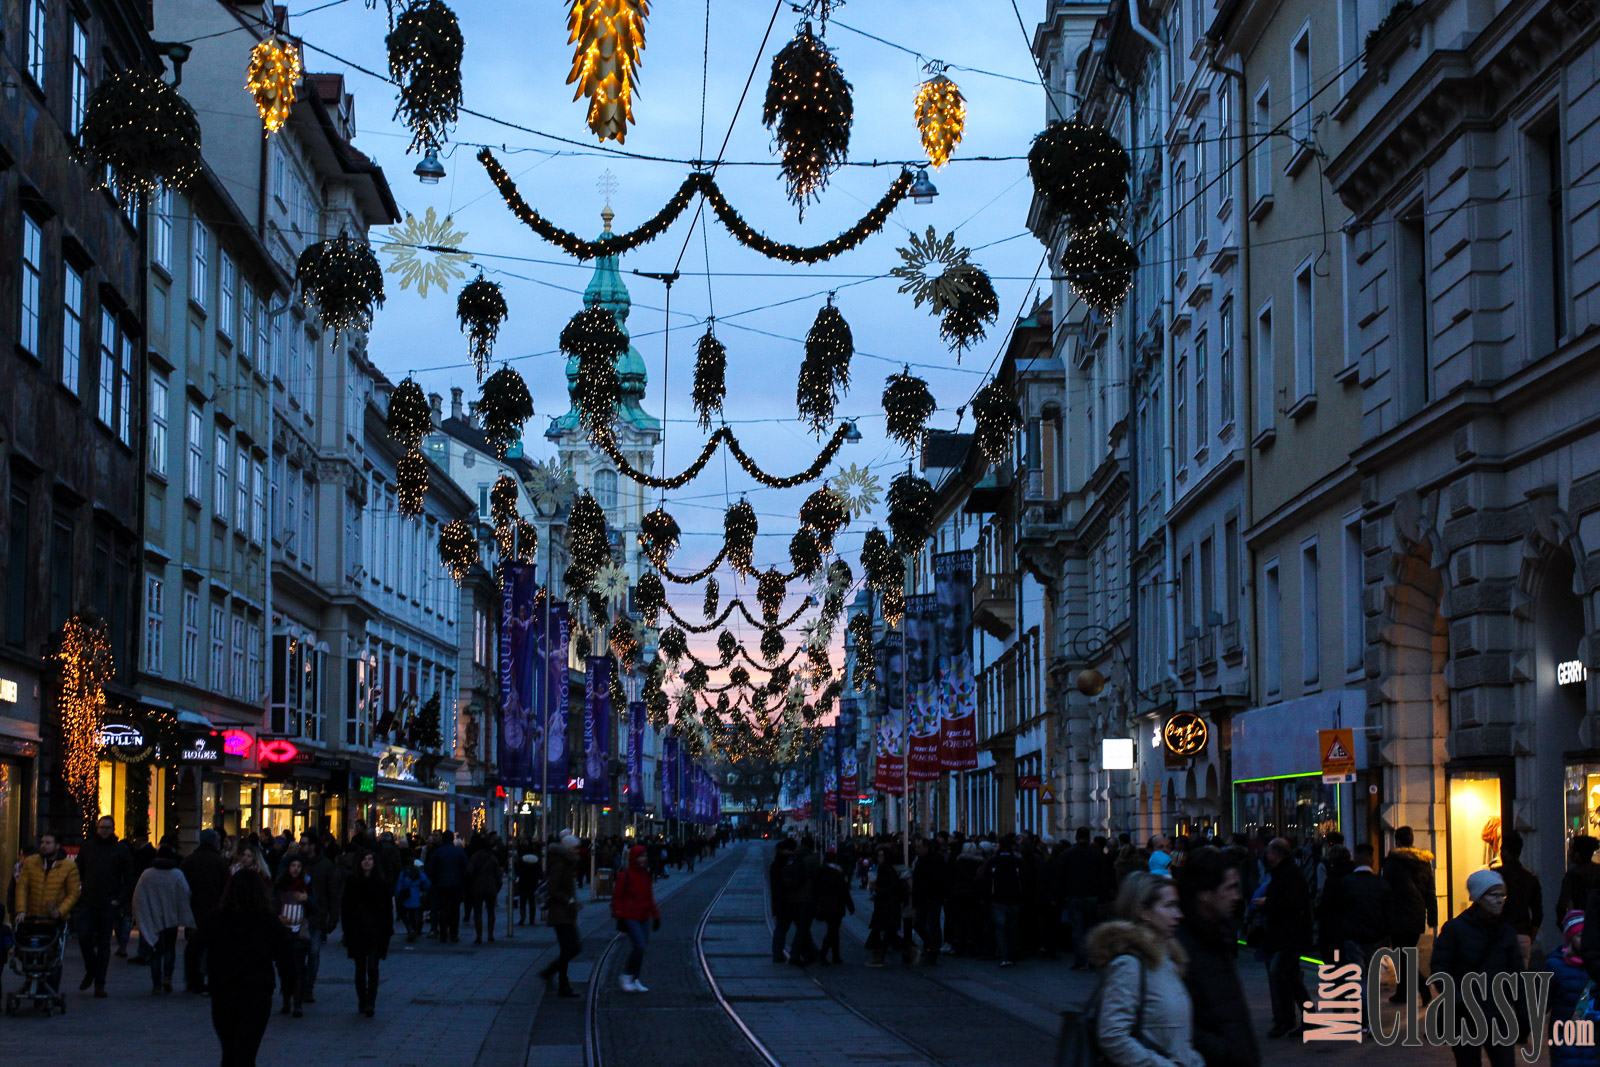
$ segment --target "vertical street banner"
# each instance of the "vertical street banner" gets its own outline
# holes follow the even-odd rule
[[[543,757],[543,724],[540,719],[540,692],[545,668],[540,653],[540,621],[536,607],[535,567],[530,564],[509,563],[505,566],[502,590],[502,614],[499,644],[499,671],[500,701],[497,720],[500,781],[506,786],[537,787],[539,765]]]
[[[840,787],[840,804],[837,815],[846,816],[848,807],[859,794],[858,767],[858,757],[859,701],[853,697],[840,700],[838,752]]]
[[[838,748],[837,739],[837,723],[824,729],[821,747],[822,780],[823,784],[823,810],[828,813],[838,813],[839,783],[837,757]]]
[[[936,656],[936,596],[932,594],[906,596],[905,636],[906,648],[905,662],[910,752],[909,771],[912,782],[937,780],[942,770],[939,752],[942,720],[939,704],[939,679]]]
[[[611,713],[610,700],[611,659],[607,656],[591,656],[586,658],[583,738],[584,743],[583,785],[582,794],[584,803],[603,804],[609,803],[609,732]]]
[[[676,785],[679,743],[676,738],[668,737],[663,740],[661,765],[659,770],[662,798],[662,818],[672,818],[677,816]]]
[[[644,792],[644,756],[643,751],[645,734],[646,706],[641,700],[629,704],[629,725],[627,793],[629,811],[637,814],[646,807]]]
[[[904,769],[906,736],[905,705],[904,634],[888,633],[877,647],[876,656],[879,707],[882,711],[877,727],[874,787],[879,793],[898,794],[904,790]]]
[[[935,634],[938,676],[938,700],[940,717],[939,762],[943,770],[966,770],[977,768],[976,725],[976,690],[971,648],[973,624],[972,611],[973,554],[970,550],[936,554],[933,558],[936,606]]]
[[[692,813],[692,801],[691,792],[693,780],[694,762],[687,752],[680,747],[678,765],[678,779],[676,790],[678,801],[677,817],[683,820],[688,820]]]
[[[545,723],[544,750],[545,767],[539,785],[547,787],[548,792],[565,792],[569,776],[569,682],[570,608],[566,601],[550,603],[548,610],[548,634],[544,630],[545,613],[542,609],[535,614],[540,624],[541,646],[546,665],[542,681],[541,719]]]

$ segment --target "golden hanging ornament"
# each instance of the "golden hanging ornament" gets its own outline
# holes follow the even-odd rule
[[[267,135],[280,131],[288,120],[302,74],[302,64],[299,51],[292,43],[286,43],[273,34],[252,49],[246,87],[253,95]]]
[[[590,101],[587,123],[601,142],[612,138],[624,144],[628,125],[634,122],[631,104],[641,52],[644,46],[644,23],[649,14],[649,0],[570,0],[568,44],[577,44],[567,84],[578,83],[573,100],[586,96]]]
[[[114,661],[107,641],[104,623],[86,613],[70,617],[63,629],[61,649],[57,656],[62,668],[60,702],[63,751],[62,768],[68,789],[78,805],[86,837],[98,816],[100,736],[105,714],[104,684],[114,675]]]
[[[920,85],[915,100],[915,114],[922,144],[931,164],[936,168],[942,168],[962,139],[966,118],[965,99],[958,86],[942,72],[942,65],[936,74]]]

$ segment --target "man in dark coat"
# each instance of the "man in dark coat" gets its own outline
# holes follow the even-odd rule
[[[217,831],[208,828],[199,833],[197,849],[182,861],[181,870],[190,888],[190,905],[198,930],[218,907],[229,873],[229,863],[220,853]],[[198,937],[188,937],[185,942],[184,973],[186,987],[190,993],[203,993],[206,984],[203,970],[204,954]]]
[[[123,905],[130,903],[134,884],[132,855],[126,845],[116,837],[114,819],[106,815],[98,821],[96,833],[85,841],[76,858],[82,888],[77,907],[80,945],[86,972],[79,989],[86,991],[92,984],[96,998],[105,998],[111,939],[117,926]]]
[[[1507,829],[1502,835],[1501,864],[1493,868],[1502,878],[1505,884],[1505,903],[1502,916],[1516,931],[1525,966],[1530,962],[1532,942],[1537,936],[1543,917],[1542,886],[1536,875],[1520,863],[1524,842],[1519,832]]]
[[[912,899],[915,929],[923,943],[923,963],[936,966],[942,945],[941,930],[941,917],[947,890],[945,862],[928,838],[919,838],[916,843],[916,853],[912,868]]]
[[[1099,905],[1100,893],[1106,881],[1104,854],[1092,845],[1090,828],[1081,825],[1075,832],[1075,842],[1051,862],[1058,865],[1066,914],[1072,934],[1075,959],[1072,970],[1088,970],[1087,949],[1087,935],[1095,920]]]
[[[1312,912],[1309,888],[1293,857],[1291,844],[1285,838],[1274,838],[1266,849],[1265,860],[1270,876],[1265,888],[1256,899],[1266,924],[1266,941],[1269,952],[1268,975],[1274,1023],[1268,1034],[1269,1038],[1279,1038],[1299,1030],[1299,1006],[1308,999],[1300,968],[1300,956],[1312,946]]]
[[[1373,869],[1374,851],[1370,843],[1357,845],[1354,854],[1355,869],[1340,880],[1339,936],[1342,962],[1357,962],[1365,975],[1367,960],[1384,943],[1389,927],[1389,916],[1393,894],[1391,887]]]
[[[1431,851],[1415,848],[1412,827],[1402,826],[1394,831],[1395,847],[1383,861],[1381,876],[1392,890],[1389,936],[1390,944],[1397,949],[1415,947],[1424,931],[1438,924],[1437,899],[1433,866],[1434,857]],[[1407,1001],[1406,968],[1402,968],[1391,1003],[1400,1004]],[[1424,1004],[1430,998],[1430,989],[1425,983],[1419,993]]]
[[[466,852],[455,843],[453,835],[448,835],[429,855],[425,865],[425,871],[434,891],[440,943],[459,942],[463,898],[468,876],[468,858]]]
[[[791,839],[783,839],[777,844],[774,858],[769,868],[769,892],[774,921],[772,948],[773,963],[786,963],[785,944],[793,919],[789,898],[788,882],[790,878],[789,865],[795,859],[796,845]]]
[[[820,956],[812,934],[812,925],[815,919],[817,878],[821,865],[813,839],[807,834],[802,840],[794,860],[787,870],[787,883],[790,912],[795,931],[791,947],[789,963],[804,966],[814,961]]]
[[[992,914],[996,948],[1001,967],[1013,966],[1016,958],[1019,914],[1022,895],[1021,880],[1021,864],[1016,854],[1016,836],[1008,833],[1001,838],[998,849],[987,863],[980,881],[981,895],[989,901]]]
[[[322,852],[313,834],[304,835],[298,847],[303,866],[311,882],[311,894],[319,907],[321,921],[307,930],[310,946],[303,986],[303,1002],[314,1003],[314,985],[320,970],[321,953],[328,936],[340,923],[345,872]]]
[[[1193,1007],[1193,1047],[1201,1054],[1207,1067],[1260,1067],[1261,1057],[1253,1031],[1250,1006],[1236,968],[1236,931],[1242,894],[1240,874],[1233,855],[1214,847],[1204,846],[1189,852],[1179,874],[1179,890],[1184,916],[1176,935],[1189,957],[1183,976]]]

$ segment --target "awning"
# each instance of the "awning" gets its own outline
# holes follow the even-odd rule
[[[420,798],[425,797],[431,800],[449,800],[453,794],[430,787],[426,787],[416,783],[380,778],[375,779],[374,795],[380,794],[386,791],[403,793]]]
[[[1235,715],[1232,720],[1232,779],[1236,782],[1294,775],[1321,774],[1318,730],[1353,726],[1356,768],[1368,767],[1367,740],[1364,728],[1367,696],[1363,690],[1347,689],[1321,693],[1252,709]]]

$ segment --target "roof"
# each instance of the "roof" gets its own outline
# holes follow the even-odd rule
[[[329,103],[339,104],[344,95],[342,75],[330,73],[306,73],[303,79],[318,90],[303,97],[315,117],[342,172],[350,177],[369,177],[378,206],[387,217],[372,220],[376,223],[399,223],[401,214],[382,168],[354,146],[338,127],[329,108]]]
[[[489,455],[495,455],[495,449],[489,442],[483,430],[474,426],[466,419],[452,417],[443,420],[439,427],[441,432],[479,451]],[[533,463],[524,457],[503,460],[525,482],[532,478],[533,472]]]

